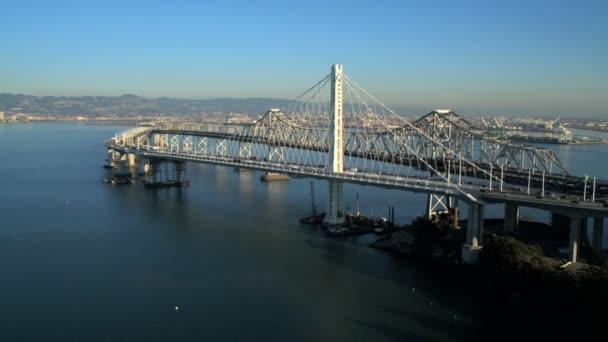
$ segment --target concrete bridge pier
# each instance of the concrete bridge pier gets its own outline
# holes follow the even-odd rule
[[[604,235],[604,217],[595,217],[593,221],[593,228],[592,249],[592,253],[597,256],[601,254],[602,250],[602,243]]]
[[[467,225],[467,235],[466,240],[462,247],[462,259],[464,263],[471,264],[476,264],[479,260],[479,255],[482,249],[481,244],[482,240],[484,217],[484,205],[474,202],[469,204],[468,218]]]
[[[175,163],[174,161],[175,169],[175,181],[181,182],[186,181],[186,162],[180,161],[176,161]]]
[[[149,159],[146,159],[144,162],[143,169],[144,175],[148,175],[150,172],[150,163]]]
[[[579,255],[581,244],[582,229],[584,221],[582,217],[576,217],[572,216],[570,220],[570,230],[569,253],[569,262],[576,263]]]
[[[121,158],[117,157],[117,154],[119,153],[112,149],[108,149],[108,156],[107,161],[108,159],[108,165],[115,167],[117,162]]]
[[[128,163],[129,167],[135,167],[136,165],[136,155],[132,153],[128,153],[127,155]]]
[[[519,227],[519,205],[512,203],[505,203],[504,220],[504,229],[508,232],[514,233]]]
[[[121,152],[117,151],[114,151],[113,156],[113,162],[112,164],[117,172],[121,174],[131,173],[131,167],[128,161],[128,153]]]
[[[118,163],[123,160],[123,155],[120,151],[112,150],[112,152],[111,157],[114,162],[114,163]]]
[[[144,170],[149,169],[146,173],[146,183],[152,184],[159,183],[161,180],[159,175],[161,168],[160,170],[161,163],[159,160],[153,159],[148,159],[144,167]]]
[[[329,189],[328,208],[326,214],[324,218],[324,224],[331,226],[337,226],[345,222],[344,216],[341,216],[342,208],[342,182],[334,180],[329,180]]]

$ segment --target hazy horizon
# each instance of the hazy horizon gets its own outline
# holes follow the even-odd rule
[[[450,107],[420,107],[396,104],[388,106],[397,112],[397,114],[404,115],[415,118],[427,114],[432,111],[438,109],[450,109],[461,116],[470,117],[488,116],[521,118],[523,117],[555,119],[557,117],[564,119],[608,119],[608,117],[599,117],[575,115],[570,115],[562,113],[534,113],[530,112],[524,113],[504,113],[487,111],[483,112],[468,111]],[[239,101],[256,100],[272,100],[284,102],[294,101],[293,99],[265,97],[219,97],[197,98],[183,98],[164,96],[150,97],[129,93],[117,95],[39,95],[16,93],[0,93],[0,96],[4,95],[25,96],[33,96],[41,98],[47,97],[51,97],[71,99],[85,97],[99,98],[103,97],[110,98],[119,98],[125,96],[133,96],[151,101],[165,99],[181,101],[204,101],[227,100]],[[252,109],[244,112],[248,112],[252,114],[263,114],[266,110],[261,111]],[[2,104],[0,101],[0,111],[10,111],[10,109],[2,108]]]
[[[236,1],[229,4],[181,1],[171,4],[108,1],[95,4],[61,1],[49,3],[37,1],[7,4],[4,9],[3,62],[0,67],[0,93],[19,93],[37,96],[116,96],[132,94],[148,98],[166,97],[179,99],[260,98],[292,99],[329,73],[331,63],[342,63],[348,76],[391,107],[419,109],[450,108],[463,113],[488,113],[511,116],[522,115],[608,118],[605,95],[608,90],[608,47],[601,38],[608,36],[608,30],[603,23],[608,4],[601,1],[582,1],[566,4],[549,1],[512,1],[500,4],[477,1],[458,2],[436,1],[414,4],[397,1],[345,3],[340,1],[299,4],[270,1],[253,4],[246,1]]]

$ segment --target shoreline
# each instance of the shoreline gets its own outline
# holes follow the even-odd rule
[[[608,263],[589,258],[590,263],[580,262],[564,268],[562,259],[545,254],[560,244],[550,238],[548,243],[542,243],[540,236],[547,233],[547,229],[558,230],[548,225],[533,221],[521,221],[520,233],[510,234],[501,231],[502,219],[491,219],[484,237],[483,248],[478,266],[463,264],[460,259],[460,245],[467,228],[453,229],[444,229],[423,220],[416,220],[412,226],[376,240],[369,247],[384,250],[395,255],[406,257],[435,269],[446,282],[456,282],[460,286],[471,288],[481,296],[484,315],[501,340],[521,340],[523,336],[545,339],[550,337],[560,341],[565,337],[577,340],[600,341],[605,335],[601,319],[593,317],[592,312],[601,312],[608,303]],[[584,254],[589,255],[587,248]]]

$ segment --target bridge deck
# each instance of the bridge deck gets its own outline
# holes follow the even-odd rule
[[[229,157],[194,152],[182,152],[156,151],[145,148],[138,149],[117,144],[111,139],[104,143],[108,148],[125,153],[131,153],[146,158],[153,158],[171,161],[187,161],[273,172],[284,173],[296,176],[330,180],[338,180],[353,183],[423,193],[429,193],[453,196],[468,202],[491,203],[512,203],[524,206],[558,212],[574,216],[585,216],[608,217],[608,207],[602,201],[594,202],[578,200],[578,203],[573,203],[574,196],[564,193],[556,193],[551,196],[538,198],[536,192],[540,189],[536,189],[530,194],[513,190],[506,190],[500,191],[497,186],[492,192],[487,189],[485,184],[468,184],[462,183],[458,187],[467,192],[464,193],[455,188],[453,184],[427,178],[408,176],[397,176],[384,173],[361,171],[346,171],[338,174],[329,172],[327,168],[323,166],[314,167],[309,165],[289,164],[282,162]]]

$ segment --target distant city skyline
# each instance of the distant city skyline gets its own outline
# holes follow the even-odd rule
[[[167,97],[189,99],[265,97],[291,99],[326,75],[332,63],[343,63],[347,75],[390,106],[407,109],[416,114],[435,108],[451,108],[460,113],[510,115],[608,117],[608,47],[605,42],[608,34],[604,18],[608,5],[605,1],[581,1],[565,3],[557,1],[511,1],[500,3],[481,1],[443,1],[413,2],[397,1],[321,2],[292,3],[281,1],[233,1],[229,3],[178,1],[162,4],[158,2],[106,1],[93,4],[69,1],[25,1],[3,5],[2,58],[0,65],[0,93],[19,93],[43,96],[117,96],[128,93],[146,97]]]

